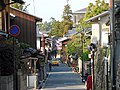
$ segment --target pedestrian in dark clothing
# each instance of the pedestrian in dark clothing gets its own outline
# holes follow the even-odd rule
[[[49,63],[49,68],[50,72],[52,68],[52,64],[50,63]]]
[[[85,74],[85,81],[87,81],[88,75],[90,74],[86,73]]]

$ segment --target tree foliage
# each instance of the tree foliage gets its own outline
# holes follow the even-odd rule
[[[96,0],[95,6],[93,3],[90,3],[88,7],[87,8],[87,12],[85,14],[84,18],[81,18],[79,21],[79,23],[77,27],[77,31],[79,32],[83,32],[83,34],[87,32],[86,31],[90,26],[91,28],[91,24],[90,23],[86,23],[85,20],[86,20],[105,11],[108,10],[109,7],[107,3],[106,4],[104,0],[100,1],[101,0]],[[86,48],[88,47],[86,46],[90,44],[90,38],[86,38],[88,37],[84,35],[80,35],[78,39],[78,37],[76,34],[76,37],[75,35],[73,39],[72,37],[72,40],[68,43],[67,48],[67,52],[68,54],[75,53],[77,53],[82,59],[82,55],[80,54],[83,54],[83,58],[85,60],[89,60],[88,57],[89,52]],[[84,42],[85,40],[85,44]],[[83,53],[82,52],[83,49]]]
[[[74,35],[70,41],[69,41],[67,45],[66,50],[67,55],[71,55],[72,53],[76,53],[78,56],[80,53],[80,48],[81,44],[80,46],[80,41],[79,37],[81,36],[77,35],[75,37]]]
[[[68,30],[72,29],[73,23],[73,21],[72,21],[70,16],[64,16],[64,18],[61,22],[61,23],[63,26],[63,30],[64,30],[63,34],[65,34],[69,31]]]
[[[64,6],[63,16],[62,17],[63,19],[61,23],[62,23],[64,31],[63,34],[65,34],[69,31],[68,30],[72,29],[73,23],[73,21],[71,19],[72,15],[72,11],[70,5],[68,4]]]
[[[51,22],[44,22],[43,24],[41,21],[38,25],[38,26],[41,32],[42,31],[49,31],[50,30],[52,26],[51,27]]]
[[[109,9],[109,7],[107,3],[105,3],[105,0],[100,1],[102,0],[96,0],[95,3],[95,5],[92,3],[91,2],[87,8],[87,12],[86,12],[84,17],[79,20],[79,23],[77,27],[77,31],[80,32],[86,33],[86,31],[90,26],[91,28],[91,24],[90,23],[86,23],[85,20],[86,20],[103,12]],[[70,54],[72,53],[70,52],[75,52],[82,58],[80,54],[82,54],[82,49],[83,51],[83,56],[84,60],[88,60],[88,56],[89,52],[86,48],[88,47],[86,46],[90,44],[90,38],[86,38],[85,34],[82,39],[80,39],[81,35],[78,39],[76,35],[76,39],[75,37],[71,40],[72,41],[68,43],[67,49],[67,53]],[[84,42],[82,41],[85,40],[85,43],[83,45],[84,48],[82,48],[82,44],[80,43],[77,42],[79,41],[80,42]],[[75,49],[76,47],[77,49],[78,50]]]
[[[85,14],[84,20],[88,20],[87,19],[97,15],[103,12],[108,10],[109,8],[109,7],[108,3],[105,3],[105,0],[100,1],[102,0],[96,0],[95,2],[95,6],[93,3],[89,3],[89,6],[87,8],[87,12]]]
[[[57,21],[53,18],[51,18],[51,23],[52,27],[50,33],[48,34],[53,35],[59,37],[61,37],[68,32],[68,30],[72,29],[73,23],[73,21],[71,19],[72,15],[71,17],[72,12],[70,8],[70,4],[69,6],[68,4],[64,6],[64,9],[62,17],[64,19],[61,21]]]
[[[20,10],[23,10],[24,9],[24,5],[23,4],[15,3],[13,4],[11,4],[11,6]]]
[[[96,4],[90,3],[89,2],[89,7],[88,5],[87,10],[84,16],[84,18],[81,18],[79,21],[79,23],[77,27],[77,30],[80,31],[84,29],[84,30],[90,27],[92,25],[90,23],[86,23],[85,20],[86,20],[101,13],[108,10],[109,8],[109,7],[108,3],[105,3],[105,0],[100,1],[102,0],[96,0],[95,3]]]
[[[72,55],[70,54],[76,53],[80,58],[81,56],[81,59],[83,54],[83,58],[85,60],[89,60],[88,55],[90,53],[87,49],[87,45],[90,43],[90,37],[86,36],[82,36],[81,34],[76,34],[78,35],[73,36],[71,41],[69,41],[68,45],[67,43],[66,51],[67,55]],[[83,53],[82,52],[83,49]]]
[[[14,70],[14,63],[13,63],[15,58],[16,62],[16,71],[18,69],[19,61],[20,61],[20,57],[21,53],[19,45],[16,39],[15,40],[15,44],[14,48],[15,50],[13,55],[13,38],[8,38],[10,39],[1,40],[0,49],[0,75],[3,76],[8,76],[13,74]],[[12,56],[15,55],[14,57]]]
[[[63,26],[61,22],[60,21],[56,21],[55,18],[51,18],[51,29],[49,33],[50,36],[61,37],[63,36]]]
[[[27,7],[31,4],[25,5],[25,2],[24,4],[14,3],[15,4],[11,4],[10,6],[23,11],[28,13]]]
[[[88,29],[90,26],[91,28],[91,24],[90,23],[86,23],[84,20],[84,18],[81,18],[79,21],[79,23],[77,27],[77,31],[80,32],[80,31]]]
[[[69,4],[68,4],[64,6],[63,17],[64,19],[64,16],[71,16],[72,12],[71,8]]]

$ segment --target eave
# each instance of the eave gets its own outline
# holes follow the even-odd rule
[[[110,11],[106,11],[102,13],[93,17],[92,17],[85,21],[86,22],[94,22],[99,20],[99,18],[110,14]]]
[[[9,7],[12,9],[20,12],[30,16],[35,18],[36,22],[40,21],[41,22],[42,22],[42,18],[40,18],[31,14],[27,13],[24,11],[17,9],[13,7]]]

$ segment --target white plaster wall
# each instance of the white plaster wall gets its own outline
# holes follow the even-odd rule
[[[91,39],[91,43],[95,43],[96,44],[98,42],[99,38],[99,24],[92,24],[92,32]]]
[[[110,26],[106,26],[106,22],[108,21],[109,17],[107,16],[105,16],[101,18],[100,22],[102,26],[101,30],[102,29],[101,44],[102,46],[106,46],[108,43],[108,35],[110,31]]]
[[[108,33],[107,35],[108,32],[107,31],[103,31],[102,34],[102,41],[101,45],[103,46],[107,46],[108,42]]]
[[[102,17],[101,16],[100,21],[96,22],[98,23],[92,24],[92,31],[91,42],[94,43],[98,42],[99,44],[100,36],[100,30],[101,28],[101,46],[105,46],[104,45],[106,46],[108,42],[108,35],[110,31],[110,26],[106,26],[106,22],[108,21],[108,16],[103,16],[105,17]],[[101,26],[102,27],[100,27],[100,26]]]

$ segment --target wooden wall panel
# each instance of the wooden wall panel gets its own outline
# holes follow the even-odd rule
[[[36,47],[37,43],[36,45],[37,40],[36,35],[36,21],[34,17],[26,14],[25,13],[21,13],[21,12],[15,10],[11,10],[11,13],[15,15],[17,17],[14,19],[14,23],[11,24],[16,24],[20,27],[21,31],[20,30],[20,35],[15,38],[19,38],[18,39],[19,42],[23,42],[29,44],[31,47],[36,48],[37,46]]]

